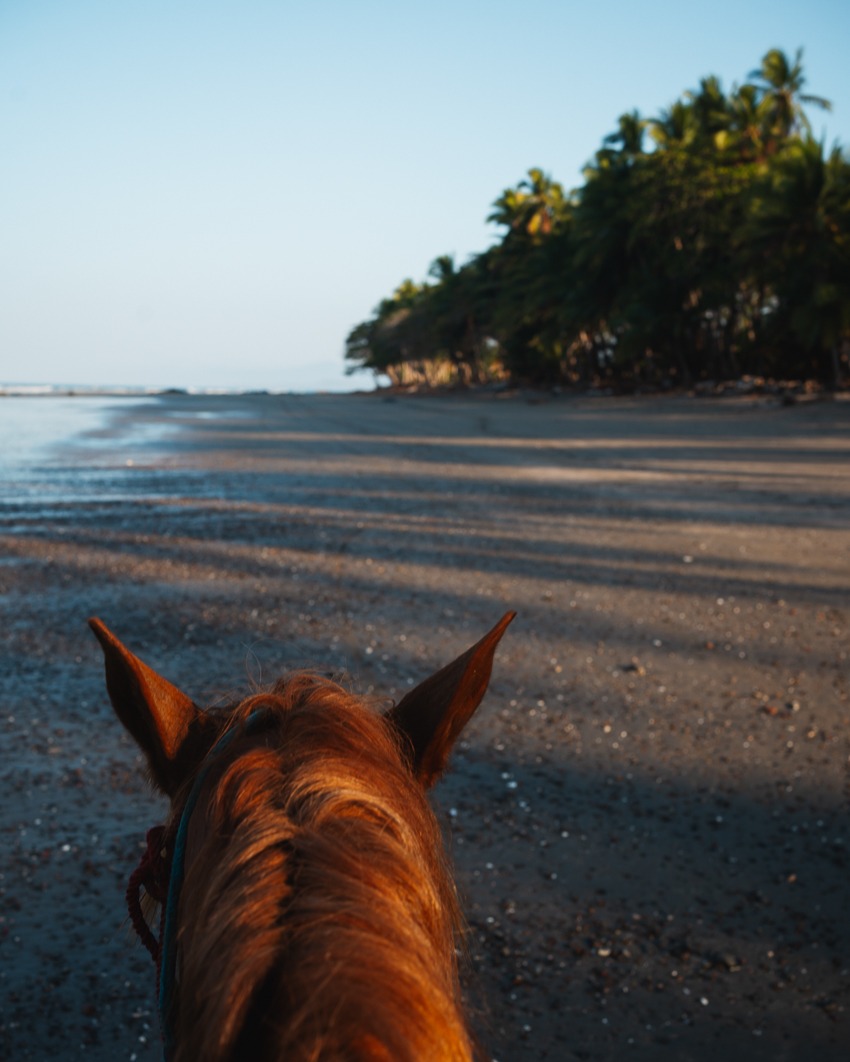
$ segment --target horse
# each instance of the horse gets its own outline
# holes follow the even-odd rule
[[[96,617],[88,621],[104,653],[107,692],[117,717],[143,751],[153,785],[170,799],[167,822],[149,831],[147,848],[126,889],[132,922],[157,964],[158,999],[165,1058],[170,1062],[228,1062],[235,1059],[358,1062],[469,1062],[479,1054],[460,995],[458,954],[462,952],[463,920],[440,829],[426,794],[446,768],[451,749],[487,691],[497,645],[516,613],[509,612],[477,643],[382,712],[371,702],[316,674],[298,671],[232,705],[204,709],[137,657]],[[154,935],[151,905],[161,905],[159,939]]]

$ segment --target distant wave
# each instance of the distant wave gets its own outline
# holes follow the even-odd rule
[[[108,397],[119,396],[145,396],[166,393],[164,388],[124,387],[53,384],[8,384],[0,383],[0,396],[50,396],[67,397],[77,395],[81,395],[93,397],[103,396]]]
[[[0,397],[5,396],[23,397],[30,396],[45,396],[68,397],[78,396],[95,397],[143,397],[173,394],[221,395],[248,393],[241,389],[215,388],[193,388],[138,387],[103,385],[38,384],[11,384],[0,383]]]

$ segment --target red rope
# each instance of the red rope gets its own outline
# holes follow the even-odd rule
[[[146,836],[147,847],[135,871],[131,874],[126,892],[126,900],[131,921],[137,934],[159,968],[161,952],[161,939],[157,941],[144,916],[141,906],[141,889],[162,906],[162,917],[164,918],[169,876],[168,860],[163,843],[165,829],[162,825],[149,829]]]

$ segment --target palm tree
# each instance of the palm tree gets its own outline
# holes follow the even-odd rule
[[[773,299],[769,322],[778,370],[800,373],[806,372],[838,382],[840,347],[850,336],[850,165],[837,148],[825,159],[821,145],[811,138],[791,144],[774,159],[753,197],[749,217],[741,236],[745,251],[764,272]]]
[[[802,132],[811,133],[811,125],[802,107],[813,105],[829,111],[832,105],[830,101],[815,95],[803,94],[802,89],[805,83],[802,67],[802,49],[798,49],[792,64],[781,49],[772,49],[763,56],[760,68],[750,72],[749,77],[753,79],[765,105],[764,111],[769,133],[781,140]]]
[[[643,153],[643,136],[648,123],[641,118],[637,109],[619,116],[617,131],[606,136],[602,142],[606,145],[614,145],[619,148],[617,155],[624,161],[630,161]]]
[[[434,354],[448,358],[453,368],[457,382],[463,384],[482,381],[482,368],[478,359],[480,337],[476,315],[479,274],[473,263],[458,270],[452,255],[442,255],[433,261],[428,272],[436,283],[429,288],[426,310],[435,348]]]
[[[692,106],[681,100],[679,100],[662,112],[659,118],[649,120],[648,124],[650,135],[658,147],[663,149],[686,148],[690,146],[698,133],[698,126]]]
[[[730,120],[729,105],[718,78],[711,76],[701,80],[698,92],[690,91],[685,95],[690,99],[696,130],[695,137],[701,144],[712,148],[725,146]]]
[[[559,183],[552,180],[538,168],[528,170],[528,177],[520,182],[515,189],[507,189],[493,204],[493,209],[487,220],[492,223],[507,226],[509,232],[535,237],[549,235],[564,212],[566,205],[563,188]]]
[[[765,156],[765,136],[767,123],[765,119],[767,104],[761,97],[759,89],[754,84],[745,84],[739,88],[734,88],[729,101],[730,124],[729,128],[733,146],[742,160],[763,160]]]
[[[345,359],[352,363],[345,371],[349,374],[368,368],[376,374],[388,374],[395,383],[394,372],[398,366],[424,355],[424,346],[416,312],[427,291],[427,287],[406,278],[396,289],[392,296],[381,301],[370,319],[355,326],[347,336]]]

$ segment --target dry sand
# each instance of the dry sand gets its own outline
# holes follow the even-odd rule
[[[356,688],[396,695],[477,639],[508,607],[520,613],[499,650],[491,690],[434,797],[449,840],[470,924],[471,986],[484,1039],[498,1062],[586,1059],[846,1060],[850,1043],[850,928],[848,874],[848,613],[850,602],[850,401],[780,406],[756,402],[491,398],[392,398],[377,396],[167,398],[135,412],[135,418],[182,428],[130,451],[121,410],[109,432],[66,459],[88,469],[79,499],[3,512],[0,527],[2,762],[0,901],[0,1057],[14,1059],[158,1059],[153,965],[126,927],[123,892],[145,834],[163,810],[142,779],[140,758],[107,707],[99,651],[84,621],[97,613],[151,664],[196,697],[210,701],[299,665],[350,674]]]

